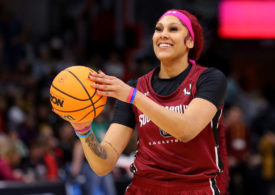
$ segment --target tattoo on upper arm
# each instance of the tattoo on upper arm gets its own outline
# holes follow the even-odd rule
[[[99,157],[103,159],[107,159],[107,153],[105,149],[101,146],[97,140],[97,139],[93,133],[85,139],[85,141],[88,145],[91,150]]]
[[[108,141],[104,141],[104,143],[108,144],[114,151],[117,155],[118,157],[119,155],[119,154],[115,147],[109,142]]]

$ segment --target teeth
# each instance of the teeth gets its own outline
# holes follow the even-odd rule
[[[163,43],[158,45],[160,46],[158,47],[171,47],[171,45],[170,44]]]

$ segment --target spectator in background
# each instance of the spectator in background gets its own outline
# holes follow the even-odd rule
[[[257,153],[249,158],[249,169],[250,183],[249,187],[251,194],[270,194],[274,193],[275,189],[274,183],[275,175],[274,177],[275,165],[275,159],[274,161],[275,153],[274,139],[275,137],[275,119],[275,89],[272,85],[268,84],[262,89],[265,97],[266,97],[267,103],[265,107],[261,109],[253,119],[253,122],[251,127],[253,131],[253,148]],[[256,161],[256,166],[252,167],[251,165],[255,164]]]
[[[244,123],[242,110],[238,106],[233,106],[228,110],[226,118],[226,132],[228,155],[231,179],[230,184],[230,192],[235,195],[239,195],[244,194],[245,184],[245,180],[246,168],[247,164],[246,162],[249,155],[251,142],[250,137],[250,131],[246,124]]]
[[[275,131],[270,131],[265,134],[265,135],[261,137],[259,145],[260,147],[260,151],[262,158],[262,176],[266,186],[267,192],[265,193],[269,194],[267,193],[271,194],[271,189],[275,187],[274,183],[275,181]]]
[[[19,137],[18,132],[16,130],[12,129],[10,129],[8,133],[8,135],[10,139],[10,141],[14,143],[16,146],[20,155],[23,159],[27,157],[29,155],[28,151],[29,152],[27,147]]]
[[[26,175],[28,175],[32,182],[33,181],[44,181],[46,178],[46,167],[43,158],[45,151],[43,143],[40,139],[36,139],[35,141],[34,139],[29,147],[29,154],[25,161],[23,162],[22,167],[23,170]]]
[[[21,180],[24,178],[19,173],[15,171],[15,168],[19,165],[21,158],[20,154],[15,144],[7,137],[1,137],[0,142],[0,180]]]
[[[26,115],[22,108],[23,106],[23,101],[22,97],[20,93],[18,93],[18,96],[14,96],[10,98],[11,104],[7,112],[8,119],[7,117],[8,125],[9,126],[7,127],[16,129],[21,124],[25,121]]]
[[[45,149],[44,157],[43,157],[46,168],[46,179],[52,181],[53,181],[58,179],[58,166],[57,153],[56,155],[55,150],[57,147],[57,141],[55,137],[54,136],[52,128],[49,126],[44,125],[44,129],[43,127],[42,130],[41,134],[40,134],[44,149]]]

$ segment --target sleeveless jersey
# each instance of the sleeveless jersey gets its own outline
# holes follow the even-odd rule
[[[197,136],[187,143],[182,142],[170,135],[156,125],[145,115],[133,105],[133,110],[135,114],[136,123],[138,132],[138,146],[134,162],[131,166],[131,171],[136,175],[153,179],[158,180],[173,181],[171,180],[198,181],[204,181],[217,175],[222,169],[218,155],[217,135],[215,135],[216,128],[213,128],[213,124],[218,128],[220,116],[216,117],[217,121],[211,121]],[[208,68],[197,65],[192,65],[192,68],[187,76],[177,89],[171,94],[167,96],[160,96],[159,94],[155,93],[151,85],[151,81],[154,70],[139,78],[137,84],[137,89],[151,99],[167,109],[183,114],[188,105],[195,96],[197,90],[196,85],[198,79],[202,72]]]

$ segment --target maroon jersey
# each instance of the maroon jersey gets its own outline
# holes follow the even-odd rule
[[[138,148],[135,160],[131,167],[132,172],[136,175],[157,180],[174,180],[195,181],[202,181],[216,176],[221,170],[217,149],[217,138],[215,135],[212,127],[214,123],[212,121],[193,139],[185,144],[167,133],[152,122],[148,117],[135,107],[133,107],[137,123],[138,135]],[[196,83],[200,75],[207,68],[196,65],[193,65],[189,73],[185,79],[177,89],[177,90],[168,96],[161,96],[155,93],[151,85],[151,81],[154,70],[145,75],[138,80],[137,87],[138,90],[154,101],[168,109],[183,114],[188,105],[195,96],[196,92]],[[215,123],[215,128],[220,124],[219,116]]]

